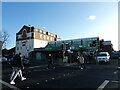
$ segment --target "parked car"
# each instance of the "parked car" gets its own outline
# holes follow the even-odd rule
[[[97,56],[97,62],[109,62],[110,56],[108,52],[100,52]]]
[[[112,52],[111,54],[111,58],[114,59],[118,59],[120,56],[120,52]]]
[[[11,62],[15,59],[11,58],[8,60],[9,65],[10,63],[11,65]]]
[[[2,63],[7,62],[7,58],[3,57],[0,57],[0,63]]]

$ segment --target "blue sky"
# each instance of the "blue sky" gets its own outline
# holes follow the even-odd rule
[[[23,25],[27,25],[29,24],[32,26],[34,26],[45,30],[56,34],[60,35],[62,40],[69,39],[83,38],[90,37],[94,37],[98,36],[101,38],[99,39],[111,40],[113,44],[114,49],[117,50],[118,48],[118,7],[117,2],[3,2],[2,5],[2,28],[8,32],[10,36],[7,48],[11,48],[11,47],[15,46],[15,36],[17,32],[21,29]]]

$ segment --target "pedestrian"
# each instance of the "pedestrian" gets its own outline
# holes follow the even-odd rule
[[[82,54],[79,54],[78,57],[80,65],[79,67],[80,69],[84,69],[85,67],[85,63],[84,58]]]
[[[20,69],[24,69],[24,68],[21,58],[22,54],[20,52],[18,55],[17,53],[14,57],[12,62],[11,63],[13,69],[12,72],[10,79],[10,84],[15,84],[14,80],[15,80],[17,76],[21,77],[22,82],[24,80],[26,80],[26,78],[22,76],[22,70]]]
[[[88,58],[89,64],[91,64],[91,55],[89,53]]]
[[[48,65],[47,69],[48,69],[52,66],[54,70],[55,68],[53,64],[52,59],[52,57],[50,53],[48,56]]]

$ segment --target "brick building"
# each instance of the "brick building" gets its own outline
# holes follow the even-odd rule
[[[45,47],[48,43],[48,41],[57,41],[61,40],[59,35],[54,34],[44,30],[37,28],[38,27],[28,26],[24,25],[20,30],[17,34],[16,32],[16,53],[21,53],[24,55],[22,56],[29,57],[29,53],[32,51],[34,51],[34,48],[40,48]]]

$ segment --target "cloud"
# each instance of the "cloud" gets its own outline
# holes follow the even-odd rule
[[[96,18],[96,16],[88,16],[88,19],[91,20],[95,20]]]
[[[43,27],[44,30],[46,27]]]

